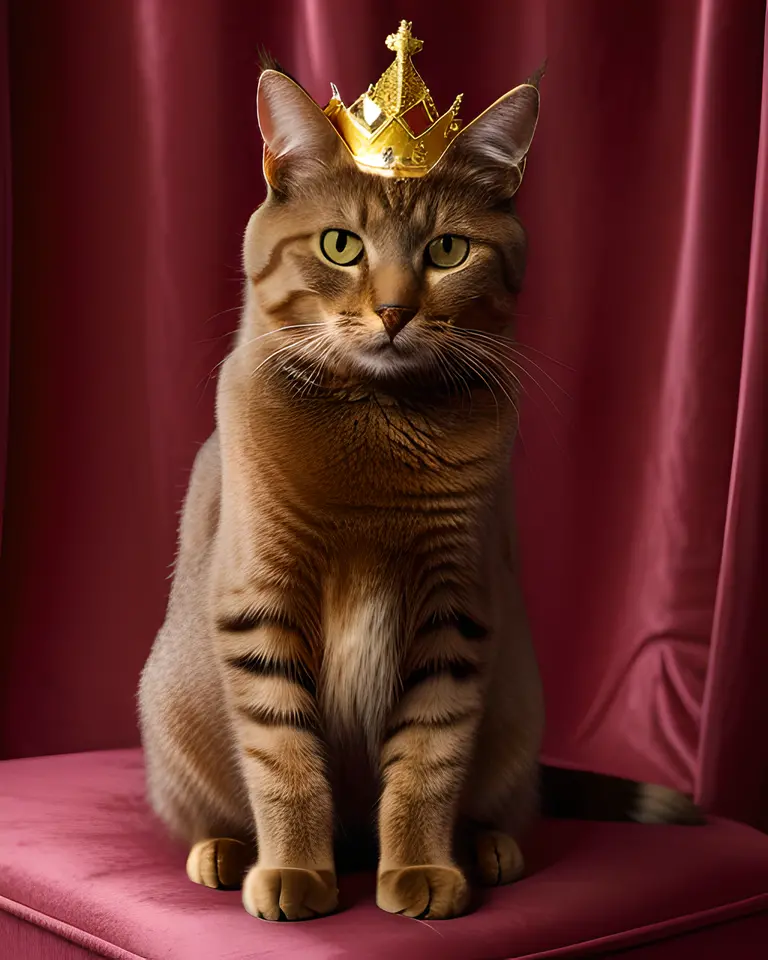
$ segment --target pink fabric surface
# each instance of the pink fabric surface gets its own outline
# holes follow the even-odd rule
[[[768,939],[768,913],[763,912],[674,935],[670,938],[624,948],[615,946],[616,940],[585,944],[562,950],[538,952],[535,958],[593,956],[614,957],[628,955],[633,960],[722,960],[727,956],[736,956],[740,960],[764,960],[766,943]],[[7,906],[0,900],[0,960],[83,960],[95,957],[106,957],[110,960],[145,960],[101,940],[98,952],[79,946],[63,936],[83,936],[81,932],[67,929],[59,936],[46,929],[46,918],[38,914],[28,921],[20,919],[5,909],[18,909],[18,905]],[[432,949],[428,956],[441,957],[439,949]],[[251,960],[258,960],[258,947],[251,952]],[[361,944],[357,956],[362,960],[366,955]],[[211,953],[206,960],[218,960]],[[48,921],[47,926],[61,927]],[[526,960],[518,957],[508,960]]]
[[[622,950],[596,953],[591,956],[613,957],[626,956],[627,960],[723,960],[728,957],[740,960],[765,960],[765,946],[768,941],[768,914],[762,913],[683,934],[672,938]]]
[[[374,906],[372,875],[342,878],[340,914],[306,924],[264,924],[245,914],[237,893],[213,892],[189,883],[184,874],[185,851],[171,844],[145,808],[140,751],[116,751],[11,761],[0,764],[0,894],[3,909],[34,923],[45,917],[48,929],[116,960],[128,960],[132,956],[170,960],[229,960],[297,956],[311,960],[364,956],[373,960],[438,954],[446,960],[494,960],[530,956],[577,956],[596,948],[614,950],[768,910],[768,839],[747,827],[721,820],[699,829],[622,824],[544,823],[529,848],[531,874],[516,885],[483,894],[474,913],[458,920],[441,923],[420,923],[383,913]]]
[[[768,726],[767,597],[754,577],[767,560],[764,350],[766,298],[765,151],[764,0],[629,0],[617,5],[598,0],[478,0],[462,19],[435,15],[434,3],[408,0],[403,11],[376,3],[228,0],[26,1],[10,5],[10,65],[14,215],[11,419],[0,585],[0,754],[15,756],[137,744],[134,699],[138,673],[163,614],[178,509],[194,454],[210,429],[215,366],[225,354],[240,298],[240,236],[263,191],[254,105],[257,45],[270,47],[322,102],[333,79],[350,101],[389,63],[383,39],[405,13],[426,45],[417,62],[441,106],[464,90],[463,117],[470,119],[549,56],[541,119],[519,203],[530,238],[530,265],[518,332],[529,356],[517,474],[526,593],[549,705],[546,750],[549,759],[699,790],[710,810],[758,823],[768,809],[768,756],[756,731]]]
[[[0,899],[0,960],[90,960],[97,957],[104,957],[104,953],[95,952],[61,937],[36,923],[21,919],[6,910]],[[136,960],[136,958],[121,958],[121,960]]]

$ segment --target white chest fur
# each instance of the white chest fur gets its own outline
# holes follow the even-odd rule
[[[320,689],[320,702],[328,734],[342,742],[346,740],[363,741],[372,755],[377,750],[398,686],[400,617],[401,604],[393,594],[370,582],[358,581],[354,587],[335,597],[326,606],[324,629],[325,644]]]

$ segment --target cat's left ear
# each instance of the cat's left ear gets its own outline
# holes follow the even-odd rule
[[[531,145],[537,124],[539,109],[539,92],[536,84],[526,83],[517,87],[498,100],[458,134],[451,148],[474,168],[478,175],[497,186],[504,187],[514,193],[521,181],[525,158]]]
[[[319,167],[325,167],[340,154],[343,145],[335,129],[317,104],[298,84],[285,74],[272,69],[262,71],[257,92],[257,116],[264,143],[264,174],[270,186],[279,189],[285,187],[291,179],[303,174],[308,176]]]

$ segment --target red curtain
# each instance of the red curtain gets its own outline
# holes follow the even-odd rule
[[[766,426],[768,82],[763,71],[766,13],[764,0],[514,0],[477,2],[453,17],[425,0],[391,5],[311,0],[255,3],[251,0],[11,0],[9,25],[13,232],[7,480],[0,576],[0,744],[6,757],[133,744],[137,739],[133,698],[138,672],[163,614],[178,511],[194,453],[211,428],[215,372],[236,323],[240,291],[239,244],[248,215],[263,195],[254,101],[259,45],[270,49],[324,103],[333,80],[349,103],[389,63],[383,39],[405,14],[426,45],[417,62],[440,107],[464,90],[463,116],[468,120],[548,58],[541,120],[521,195],[521,213],[530,235],[530,266],[518,321],[530,375],[516,463],[527,594],[548,702],[547,758],[696,789],[709,810],[763,824],[768,810],[768,591],[761,589],[768,560]]]
[[[4,489],[7,443],[8,356],[10,340],[10,317],[11,231],[10,134],[8,68],[7,0],[0,0],[0,216],[3,220],[0,224],[0,553],[2,548],[2,498]]]

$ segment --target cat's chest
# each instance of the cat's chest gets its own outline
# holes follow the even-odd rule
[[[332,405],[310,404],[281,425],[282,434],[278,452],[286,472],[306,497],[320,508],[327,507],[343,512],[397,512],[417,523],[419,515],[454,512],[453,521],[471,513],[474,503],[482,497],[497,472],[497,465],[503,454],[499,434],[487,431],[481,422],[439,411],[412,411],[395,404],[369,400],[365,402]]]

